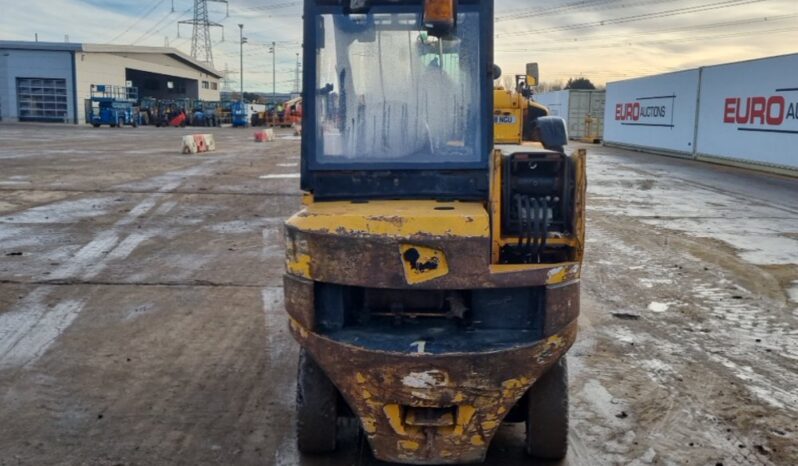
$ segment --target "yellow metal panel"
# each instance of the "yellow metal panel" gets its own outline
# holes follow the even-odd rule
[[[337,234],[365,234],[407,238],[417,235],[433,236],[486,237],[490,236],[490,222],[488,214],[483,204],[478,202],[439,202],[428,200],[421,201],[372,201],[365,203],[355,203],[342,201],[313,203],[288,220],[287,224],[303,231]]]
[[[415,284],[431,280],[448,274],[449,270],[444,252],[436,249],[409,244],[400,244],[400,252],[404,270],[405,278],[408,284]]]
[[[503,109],[497,108],[494,114],[494,136],[496,144],[520,143],[522,138],[523,111],[519,108],[511,109]]]

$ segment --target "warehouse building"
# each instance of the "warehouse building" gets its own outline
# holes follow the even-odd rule
[[[151,97],[159,99],[184,99],[212,101],[220,100],[222,74],[207,65],[199,62],[173,48],[66,43],[0,41],[0,120],[5,121],[29,121],[83,123],[85,119],[85,101],[89,99],[92,85],[100,84],[138,87],[140,97]]]

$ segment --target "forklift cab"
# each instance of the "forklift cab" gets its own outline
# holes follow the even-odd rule
[[[297,386],[297,439],[300,452],[320,454],[336,448],[337,418],[356,416],[376,459],[409,464],[452,464],[482,461],[501,422],[527,422],[527,452],[541,458],[562,458],[567,448],[567,373],[563,356],[575,339],[584,230],[584,152],[568,155],[540,144],[493,146],[493,1],[469,0],[306,0],[304,8],[304,74],[301,159],[302,209],[286,222],[285,304],[292,334],[301,346]]]
[[[488,167],[491,142],[490,109],[492,105],[491,77],[487,70],[492,60],[492,2],[458,1],[456,14],[447,28],[439,22],[425,21],[424,2],[369,1],[356,8],[348,1],[307,1],[305,16],[305,50],[304,129],[309,135],[302,141],[302,187],[317,199],[365,199],[388,198],[486,199],[489,186]]]

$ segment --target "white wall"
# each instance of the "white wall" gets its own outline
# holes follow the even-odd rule
[[[673,152],[689,155],[693,154],[694,135],[699,76],[699,70],[685,71],[610,83],[607,87],[604,123],[604,142]]]
[[[798,54],[704,68],[702,72],[700,114],[697,148],[698,156],[721,157],[798,169]]]
[[[72,60],[70,52],[62,51],[16,50],[1,49],[0,54],[0,110],[3,121],[16,121],[18,116],[17,93],[17,78],[37,78],[60,79],[66,80],[67,92],[67,121],[71,122],[74,118],[74,85],[72,75]]]

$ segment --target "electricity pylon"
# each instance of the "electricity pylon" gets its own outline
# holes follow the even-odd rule
[[[213,66],[213,60],[212,43],[210,33],[210,27],[220,27],[224,29],[223,24],[209,21],[208,10],[208,2],[212,2],[225,3],[228,9],[227,14],[229,17],[229,7],[228,0],[194,0],[193,20],[178,21],[178,31],[180,24],[189,24],[193,26],[192,38],[191,55],[195,60],[206,63]]]

